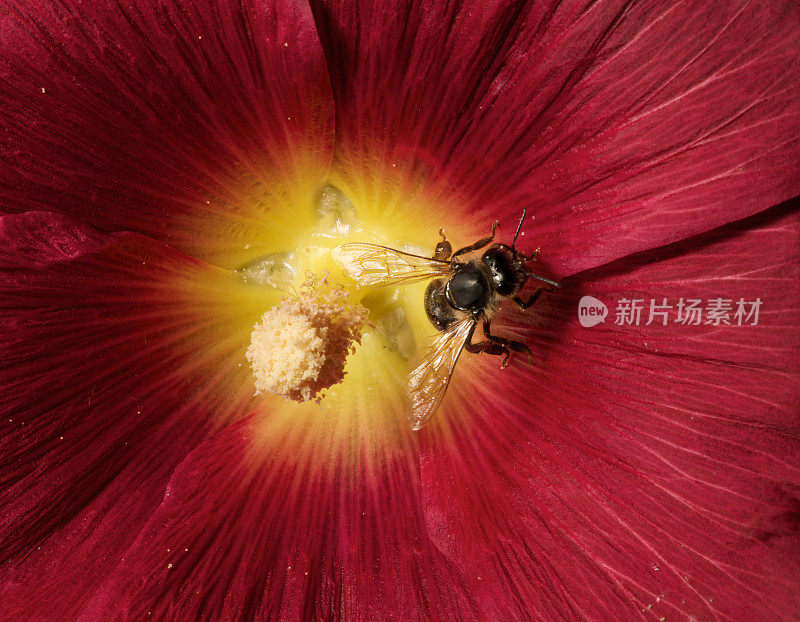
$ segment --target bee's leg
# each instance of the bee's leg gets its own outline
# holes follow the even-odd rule
[[[464,348],[469,352],[475,354],[485,353],[492,355],[506,355],[503,364],[505,368],[505,363],[510,355],[508,348],[496,342],[488,340],[485,340],[477,343],[467,342]]]
[[[541,252],[541,248],[537,248],[528,256],[527,256],[522,255],[526,262],[529,262],[534,260],[538,257]]]
[[[445,236],[443,228],[438,231],[443,241],[437,243],[432,259],[435,259],[445,261],[450,258],[452,251],[452,246]]]
[[[533,364],[532,354],[528,346],[524,343],[519,341],[497,336],[491,334],[489,319],[484,319],[483,324],[483,330],[486,338],[493,343],[504,348],[506,355],[501,365],[504,369],[508,364],[511,352],[527,353],[529,363]]]
[[[515,296],[513,299],[516,304],[523,310],[528,308],[532,306],[543,292],[551,292],[552,288],[540,286],[531,294],[527,301],[523,301],[519,296]]]
[[[484,353],[494,355],[506,354],[508,357],[508,349],[502,345],[489,340],[488,339],[474,344],[472,341],[477,324],[477,317],[467,336],[465,348],[468,352],[476,354]]]
[[[495,221],[492,226],[492,231],[490,236],[481,239],[473,244],[458,250],[452,254],[451,259],[453,259],[463,254],[482,248],[491,242],[495,236],[495,230],[500,221]]]

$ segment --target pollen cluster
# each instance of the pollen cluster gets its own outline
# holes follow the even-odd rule
[[[331,284],[326,274],[316,275],[307,271],[306,278],[297,295],[284,297],[280,302],[262,315],[259,323],[254,326],[246,356],[251,365],[255,381],[256,394],[269,393],[299,402],[322,399],[321,391],[341,381],[344,376],[346,359],[360,341],[367,322],[367,310],[361,305],[347,304],[347,293],[343,287]]]

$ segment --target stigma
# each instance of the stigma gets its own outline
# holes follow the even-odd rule
[[[366,308],[359,304],[348,304],[348,294],[344,287],[330,282],[327,273],[315,274],[309,271],[297,294],[284,297],[274,306],[263,314],[252,330],[246,356],[252,368],[256,395],[267,393],[298,402],[322,399],[324,390],[342,381],[345,375],[345,365],[348,355],[353,353],[361,340],[364,329],[368,326]]]

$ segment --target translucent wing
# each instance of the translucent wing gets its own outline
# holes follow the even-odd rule
[[[333,249],[332,256],[334,260],[348,276],[361,286],[383,286],[414,282],[448,274],[451,270],[449,262],[416,255],[379,245],[364,243],[348,243]]]
[[[409,385],[410,409],[408,415],[412,430],[419,430],[433,415],[443,400],[457,361],[476,323],[473,317],[468,317],[450,326],[446,331],[438,334],[433,343],[423,354],[409,376]]]

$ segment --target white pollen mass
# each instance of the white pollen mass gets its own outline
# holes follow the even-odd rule
[[[270,393],[299,402],[321,399],[321,391],[341,381],[345,374],[344,368],[347,356],[355,350],[355,344],[360,342],[367,319],[367,311],[362,305],[350,305],[346,302],[347,294],[343,287],[330,285],[325,274],[321,276],[306,272],[307,279],[297,296],[283,297],[279,303],[264,313],[252,330],[251,341],[246,354],[254,375],[256,394]]]

